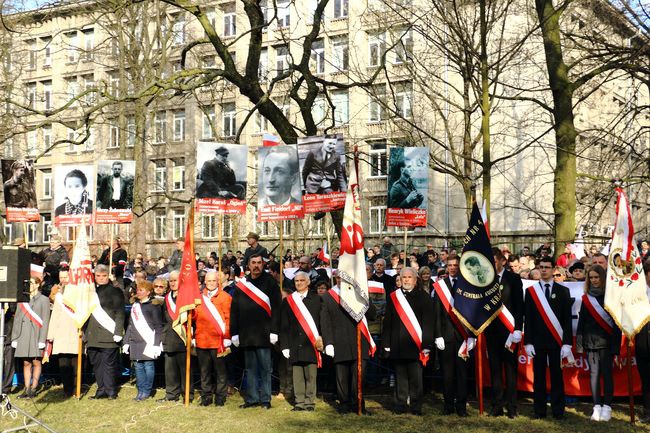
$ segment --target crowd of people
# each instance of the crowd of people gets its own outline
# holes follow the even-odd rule
[[[290,402],[293,411],[314,411],[319,377],[334,378],[339,413],[366,411],[357,401],[357,322],[341,307],[336,249],[327,260],[319,248],[310,253],[286,251],[278,257],[262,246],[257,233],[248,233],[246,251],[228,251],[222,257],[195,255],[203,302],[192,312],[192,336],[173,326],[179,314],[176,305],[184,241],[180,238],[171,256],[146,259],[139,252],[130,260],[118,239],[93,260],[95,285],[99,303],[83,329],[87,359],[92,367],[97,388],[91,399],[117,399],[119,389],[118,368],[127,358],[135,372],[138,402],[155,395],[156,374],[164,373],[164,401],[177,401],[185,395],[186,338],[192,341],[193,366],[200,379],[198,387],[201,406],[223,406],[244,372],[242,409],[257,407],[271,409],[273,373],[279,376],[279,398]],[[608,258],[594,247],[578,260],[569,248],[554,261],[549,243],[533,251],[526,246],[516,255],[506,247],[492,249],[503,303],[512,316],[512,327],[496,319],[484,330],[491,379],[490,416],[518,417],[517,348],[521,344],[534,365],[533,418],[547,417],[547,367],[550,372],[550,405],[553,418],[564,418],[565,400],[561,366],[576,353],[584,353],[589,364],[593,405],[592,421],[609,421],[613,395],[612,362],[619,352],[622,336],[603,308]],[[421,415],[424,391],[429,373],[440,368],[444,415],[467,416],[468,381],[472,374],[467,360],[473,356],[476,340],[451,311],[459,270],[459,252],[443,248],[436,251],[432,244],[400,252],[387,236],[382,243],[367,249],[367,270],[370,304],[361,323],[363,380],[393,386],[394,412]],[[70,280],[68,272],[69,254],[55,235],[47,249],[33,255],[33,261],[43,265],[43,278],[31,277],[29,302],[11,305],[7,315],[8,328],[2,391],[10,392],[16,361],[22,362],[24,387],[18,398],[33,398],[41,389],[39,382],[44,357],[55,360],[65,395],[74,395],[77,354],[77,328],[61,298]],[[646,421],[650,412],[650,324],[636,336],[637,367],[641,378]],[[564,281],[584,282],[584,292],[594,309],[582,302],[574,347],[571,306],[573,301]],[[647,242],[640,244],[647,287],[650,294],[650,255]],[[545,324],[544,315],[555,315],[560,339]],[[525,289],[521,279],[539,282]]]

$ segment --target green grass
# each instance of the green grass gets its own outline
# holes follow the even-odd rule
[[[225,407],[200,407],[197,400],[187,409],[180,403],[157,403],[152,399],[142,402],[132,401],[136,394],[135,387],[127,385],[123,387],[116,401],[92,401],[85,397],[80,400],[64,398],[62,388],[57,386],[43,392],[33,400],[16,399],[17,394],[10,395],[14,401],[22,409],[46,423],[57,432],[138,433],[225,432],[229,433],[296,432],[379,432],[383,433],[412,432],[458,433],[469,432],[529,433],[604,432],[650,432],[650,427],[645,425],[630,426],[626,404],[622,402],[614,405],[613,419],[608,423],[590,422],[591,404],[581,403],[568,407],[566,419],[560,421],[531,419],[532,407],[528,399],[520,400],[520,416],[516,419],[479,417],[476,405],[471,405],[469,418],[462,419],[455,416],[444,417],[440,415],[441,404],[438,396],[429,395],[425,398],[424,417],[417,417],[410,415],[393,415],[390,411],[390,402],[383,396],[368,396],[367,405],[373,416],[338,415],[331,405],[319,399],[315,412],[290,412],[291,407],[287,402],[273,398],[271,411],[267,411],[257,408],[241,410],[237,406],[243,402],[240,396],[229,397]],[[23,421],[21,416],[13,421],[6,415],[0,419],[0,430],[21,425]],[[40,427],[30,431],[45,432]],[[87,396],[95,394],[92,387]],[[165,393],[158,391],[158,397]]]

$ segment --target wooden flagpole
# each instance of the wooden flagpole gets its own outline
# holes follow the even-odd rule
[[[109,280],[113,275],[113,251],[114,229],[114,224],[110,224],[110,232],[109,243],[110,241],[109,248]]]
[[[633,426],[635,423],[635,412],[634,399],[633,388],[632,365],[632,361],[631,350],[634,343],[632,339],[628,339],[627,350],[627,360],[628,386],[629,401],[630,413],[630,422]]]
[[[408,255],[407,248],[407,241],[408,229],[405,225],[404,230],[404,255],[405,253],[404,260],[404,268],[408,267],[407,262]]]
[[[28,249],[29,247],[28,230],[27,223],[25,222],[23,222],[23,233],[25,245],[25,248]]]
[[[275,257],[280,256],[280,280],[279,284],[280,290],[280,295],[282,295],[283,287],[284,274],[283,265],[283,249],[284,251],[283,245],[284,225],[284,221],[280,221],[279,230],[279,254]]]
[[[483,386],[483,368],[482,361],[483,355],[482,350],[483,352],[484,337],[482,333],[477,336],[477,348],[476,346],[477,354],[478,382],[479,408],[479,415],[483,415],[484,411]]]
[[[222,271],[222,246],[223,228],[223,224],[224,214],[219,214],[219,218],[218,231],[219,231],[218,238],[218,270],[220,274]]]
[[[361,322],[360,320],[357,324],[357,403],[358,401],[357,410],[357,414],[362,416],[362,403],[363,399],[362,386],[362,353],[361,334],[361,330],[360,326]]]
[[[83,348],[82,335],[82,331],[79,327],[78,332],[78,346],[77,344],[78,352],[77,357],[76,380],[76,398],[79,399],[81,398],[81,385],[82,363],[82,354]]]
[[[192,316],[191,311],[186,313],[188,317],[186,324],[186,365],[185,388],[184,405],[188,408],[190,401],[190,395],[191,373],[191,350],[192,332],[191,334],[192,326]]]
[[[329,262],[330,274],[330,287],[334,287],[334,280],[332,263],[331,252],[331,238],[329,229],[326,225],[326,217],[323,221],[324,228],[325,228],[327,244],[327,249],[330,254]],[[332,219],[332,223],[333,225],[333,221]],[[331,213],[330,216],[331,218]]]

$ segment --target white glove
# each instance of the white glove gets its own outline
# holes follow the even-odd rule
[[[444,339],[441,337],[439,337],[435,339],[435,344],[438,349],[438,350],[443,351],[445,350],[445,346]]]
[[[390,352],[390,348],[387,347],[383,349],[387,352]]]
[[[289,359],[290,353],[290,349],[283,349],[282,351],[282,355],[287,359]]]
[[[520,343],[522,339],[522,335],[521,331],[517,330],[514,330],[512,334],[512,342],[518,344],[516,343]]]
[[[560,353],[561,360],[569,357],[572,353],[572,346],[570,345],[562,345]]]
[[[164,349],[164,347],[162,343],[162,341],[160,345],[161,352],[162,352],[166,351]]]
[[[224,347],[228,348],[229,347],[231,346],[232,342],[230,339],[224,339],[223,341]]]
[[[122,341],[123,337],[118,335],[114,335],[113,338],[114,342],[118,343]]]
[[[231,341],[232,343],[235,347],[239,347],[240,344],[239,335],[235,335],[231,337]]]
[[[192,347],[196,347],[196,340],[194,339],[191,340],[191,345]]]
[[[333,358],[335,353],[334,350],[334,346],[330,344],[325,347],[325,354]]]
[[[17,348],[18,344],[18,342],[16,341],[12,341],[11,343],[11,347],[15,349]]]
[[[476,338],[470,337],[467,340],[467,352],[469,352],[475,348],[476,344]]]
[[[161,355],[162,351],[160,346],[154,346],[153,352],[154,358],[158,358]]]
[[[425,356],[428,356],[430,354],[430,350],[428,349],[423,349],[422,352]]]
[[[278,339],[278,335],[274,333],[270,333],[269,340],[270,338],[270,343],[273,345],[277,343]]]
[[[531,358],[535,356],[535,350],[533,345],[531,344],[527,344],[529,345],[525,345],[525,349],[527,356]]]
[[[45,349],[46,345],[44,344],[46,343],[40,342],[38,344],[38,349],[41,350]]]
[[[124,344],[122,347],[122,352],[125,354],[129,354],[129,344]]]

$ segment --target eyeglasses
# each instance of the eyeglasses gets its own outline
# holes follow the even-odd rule
[[[560,277],[563,275],[558,273],[557,274],[553,274],[553,277]]]
[[[163,288],[166,286],[162,285],[155,285],[152,287],[157,288]]]

